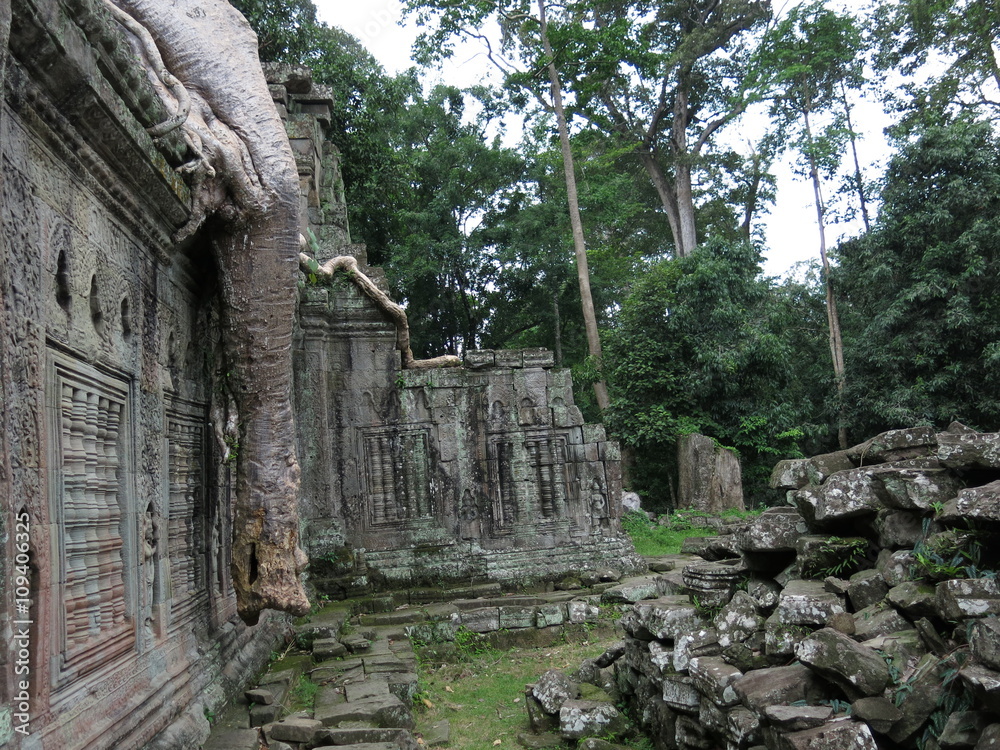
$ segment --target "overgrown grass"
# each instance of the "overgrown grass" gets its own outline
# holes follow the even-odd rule
[[[450,747],[466,750],[487,750],[519,747],[516,738],[518,733],[530,731],[525,704],[525,685],[533,683],[549,668],[571,672],[586,658],[594,658],[605,650],[607,643],[587,640],[538,648],[516,648],[509,651],[462,649],[461,660],[454,663],[432,663],[422,660],[419,667],[420,691],[415,701],[418,732],[425,732],[430,725],[445,719],[450,723]],[[648,746],[636,743],[636,749]]]
[[[651,520],[642,512],[631,512],[622,517],[622,526],[632,540],[638,554],[645,556],[655,556],[680,553],[684,539],[691,537],[701,537],[714,535],[715,531],[709,528],[694,526],[683,518],[663,526]]]

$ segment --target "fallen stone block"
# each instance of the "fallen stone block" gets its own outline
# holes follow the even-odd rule
[[[823,578],[836,574],[849,575],[864,563],[864,556],[869,544],[866,539],[855,537],[842,538],[823,535],[803,535],[796,541],[796,558],[799,568],[799,574],[805,578]]]
[[[775,614],[781,623],[787,625],[824,625],[833,615],[846,612],[841,598],[826,591],[821,581],[793,580],[782,591]]]
[[[621,603],[630,604],[643,600],[654,599],[660,594],[657,581],[652,578],[640,578],[632,579],[614,586],[603,592],[601,596],[602,603],[611,604]]]
[[[283,707],[279,704],[254,704],[250,706],[249,719],[251,727],[261,727],[275,722],[279,720],[285,712]]]
[[[932,654],[927,654],[919,662],[906,682],[910,687],[906,696],[898,706],[903,716],[894,723],[887,736],[896,743],[904,743],[911,740],[923,726],[936,708],[941,695],[941,684],[945,670],[944,664],[940,658]]]
[[[352,653],[359,653],[368,651],[371,646],[371,641],[362,635],[358,634],[353,634],[341,637],[341,643]]]
[[[852,704],[852,717],[866,722],[875,733],[884,735],[891,731],[893,725],[903,717],[902,711],[891,701],[881,696],[875,696],[855,700]]]
[[[940,433],[938,437],[938,446],[937,457],[945,466],[953,468],[966,468],[991,469],[1000,468],[1000,433],[966,433],[962,434],[948,433]]]
[[[906,582],[892,588],[887,595],[888,601],[899,611],[912,620],[928,617],[936,615],[936,591],[934,586],[921,582]]]
[[[770,725],[785,733],[802,731],[825,725],[833,716],[833,709],[825,706],[806,706],[775,705],[764,708],[764,716]]]
[[[742,706],[738,706],[729,710],[726,714],[725,734],[730,742],[738,748],[748,747],[761,740],[760,720],[754,713]]]
[[[548,750],[551,748],[565,748],[565,741],[558,733],[552,732],[547,732],[542,734],[526,733],[519,733],[517,736],[517,741],[519,745],[527,750]]]
[[[661,640],[674,641],[682,633],[705,628],[706,624],[696,607],[684,596],[670,596],[636,604],[634,611],[647,631],[655,638]]]
[[[734,706],[739,702],[740,698],[733,688],[733,684],[743,676],[742,672],[719,657],[697,657],[690,660],[689,667],[689,674],[696,688],[722,708]]]
[[[962,579],[950,580],[939,583],[936,588],[936,607],[941,618],[945,620],[959,620],[1000,615],[1000,584],[996,579],[988,578]]]
[[[897,462],[937,455],[938,435],[932,426],[917,427],[891,430],[879,434],[859,446],[848,449],[848,453],[861,465],[867,465],[890,462]]]
[[[868,469],[853,469],[832,474],[822,486],[808,486],[795,493],[794,501],[802,516],[810,523],[820,527],[846,519],[875,514],[879,508],[883,507],[884,488],[881,483],[874,481]]]
[[[766,654],[773,657],[784,656],[792,656],[797,645],[814,631],[815,627],[796,624],[784,624],[776,611],[765,621],[764,632],[764,641]]]
[[[959,491],[964,487],[964,483],[949,470],[938,466],[928,466],[923,468],[888,465],[871,469],[871,474],[874,480],[881,483],[885,491],[883,502],[887,507],[910,511],[928,511],[939,503],[944,503],[956,497]]]
[[[743,705],[759,716],[763,715],[766,708],[773,705],[794,703],[799,701],[812,702],[822,696],[823,686],[812,670],[801,664],[796,663],[792,665],[766,668],[747,673],[735,681],[732,686]]]
[[[852,607],[856,611],[860,610],[882,601],[888,593],[889,587],[880,571],[873,569],[868,569],[854,574],[850,577],[847,595]]]
[[[807,460],[807,468],[810,478],[810,484],[821,485],[833,474],[854,469],[856,465],[845,450],[815,456]]]
[[[795,654],[804,664],[840,687],[850,699],[880,695],[889,683],[889,670],[885,662],[877,652],[830,628],[823,628],[797,645]]]
[[[718,637],[717,642],[723,649],[735,643],[742,643],[759,630],[763,630],[765,619],[758,613],[755,600],[746,592],[737,591],[714,619],[713,623]]]
[[[781,739],[781,750],[852,750],[878,750],[878,746],[867,724],[848,720],[831,721],[819,727],[783,735]]]
[[[679,672],[686,672],[691,658],[702,656],[718,656],[721,652],[721,647],[718,641],[718,633],[712,628],[703,628],[680,634],[674,642],[673,655],[673,665],[675,670]]]
[[[782,587],[770,578],[765,578],[751,577],[747,585],[747,592],[754,600],[760,611],[768,614],[774,610],[778,603]]]
[[[898,632],[910,628],[910,623],[904,618],[891,606],[884,601],[857,612],[854,616],[854,639],[860,641],[867,641],[880,636]]]
[[[245,691],[244,696],[248,702],[252,704],[267,705],[273,704],[275,701],[273,691],[265,689],[258,688]]]
[[[985,485],[961,490],[955,499],[946,503],[940,515],[940,521],[945,524],[960,524],[969,519],[991,522],[1000,522],[1000,480]]]
[[[559,710],[560,734],[566,739],[578,739],[591,736],[614,737],[626,734],[630,728],[629,720],[611,703],[570,699],[563,703]]]
[[[889,550],[882,550],[879,554],[876,567],[886,583],[890,588],[914,579],[916,570],[919,562],[912,550],[901,550],[893,552]]]
[[[963,668],[960,672],[960,676],[977,701],[977,705],[995,713],[1000,713],[1000,672],[988,669],[980,665],[974,665]]]
[[[988,726],[983,732],[978,742],[975,747],[975,750],[1000,750],[1000,723],[995,723]]]
[[[976,659],[989,669],[1000,670],[1000,617],[992,616],[977,621],[972,625],[970,641],[971,650]]]
[[[568,700],[577,698],[579,694],[579,686],[563,673],[557,670],[550,669],[541,675],[532,689],[532,693],[539,702],[545,712],[551,714],[557,714],[561,706]]]
[[[785,507],[774,507],[766,510],[736,534],[737,545],[741,551],[770,553],[777,551],[794,551],[797,538],[808,531],[805,521],[796,509]]]
[[[675,727],[675,740],[678,746],[695,750],[710,750],[714,744],[709,736],[707,731],[695,718],[685,715],[679,715]]]
[[[696,688],[692,678],[684,675],[674,674],[664,676],[662,683],[662,698],[665,703],[676,711],[692,714],[697,714],[700,708],[701,695]]]
[[[878,534],[878,546],[887,549],[913,549],[925,535],[925,519],[919,512],[904,510],[883,509],[876,515],[875,528]]]
[[[938,739],[939,744],[943,750],[957,750],[961,748],[973,748],[977,743],[982,733],[990,723],[990,719],[985,713],[977,711],[961,711],[950,715]]]
[[[811,476],[809,470],[809,459],[786,459],[778,462],[772,472],[769,483],[770,489],[791,490],[797,490],[811,482]]]

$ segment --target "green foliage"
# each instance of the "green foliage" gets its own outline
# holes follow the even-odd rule
[[[479,659],[497,658],[501,652],[491,645],[487,638],[482,634],[470,630],[464,626],[460,626],[455,633],[454,643],[459,660],[469,662]]]
[[[958,122],[952,125],[931,127],[915,142],[903,148],[890,164],[882,197],[883,206],[873,232],[841,246],[836,281],[847,304],[843,308],[847,365],[850,373],[846,398],[851,423],[860,434],[875,434],[883,430],[922,424],[944,426],[953,419],[988,430],[1000,426],[1000,392],[988,386],[1000,377],[1000,303],[994,289],[1000,275],[1000,141],[987,123]]]
[[[300,676],[298,681],[293,688],[290,694],[290,712],[300,711],[302,710],[311,711],[314,705],[316,695],[320,685],[312,680],[310,676],[305,674]]]
[[[759,274],[759,254],[746,243],[707,243],[687,258],[661,262],[635,283],[631,294],[623,301],[616,325],[606,338],[606,369],[614,403],[604,419],[612,433],[635,453],[635,482],[655,507],[670,507],[677,438],[696,431],[738,451],[743,462],[745,488],[750,498],[761,497],[775,460],[800,454],[799,442],[826,429],[815,425],[822,417],[822,387],[804,381],[814,376],[808,359],[800,372],[790,343],[799,333],[785,326],[795,306]]]
[[[638,554],[646,556],[655,556],[679,553],[684,540],[689,537],[698,537],[714,535],[713,529],[695,527],[682,518],[674,523],[668,522],[662,525],[649,520],[645,513],[633,511],[625,514],[622,519],[622,526],[631,539]]]

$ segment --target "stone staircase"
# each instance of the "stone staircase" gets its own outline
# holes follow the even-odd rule
[[[436,590],[414,590],[332,603],[294,627],[296,645],[306,652],[276,660],[261,679],[213,723],[213,731],[202,750],[415,750],[448,743],[448,726],[434,726],[416,734],[412,708],[417,689],[415,642],[448,648],[460,630],[476,633],[498,647],[548,645],[562,637],[563,627],[590,626],[601,617],[601,608],[629,604],[649,597],[674,593],[680,570],[690,556],[684,555],[662,561],[659,573],[616,580],[613,572],[584,586],[529,594],[505,594],[495,585]],[[311,711],[291,711],[295,687],[305,675],[317,686]]]

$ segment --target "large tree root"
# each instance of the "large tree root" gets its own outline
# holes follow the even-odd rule
[[[410,344],[408,321],[404,309],[393,301],[366,275],[360,271],[356,258],[352,256],[339,256],[332,258],[321,265],[305,253],[299,253],[299,266],[303,272],[327,280],[331,279],[337,272],[342,272],[356,285],[359,290],[373,301],[395,324],[397,332],[397,348],[401,353],[402,365],[403,369],[427,369],[462,366],[462,361],[459,357],[447,355],[421,360],[414,359]]]
[[[226,384],[236,406],[239,428],[233,527],[232,573],[239,614],[247,623],[255,624],[262,609],[271,608],[298,614],[308,612],[309,603],[298,577],[307,560],[297,544],[299,473],[291,398],[291,341],[296,299],[299,193],[298,174],[285,131],[274,106],[257,57],[257,39],[242,16],[223,0],[114,0],[129,18],[148,32],[162,58],[162,71],[152,50],[144,54],[165,99],[174,87],[164,70],[181,82],[191,99],[190,114],[182,124],[194,154],[207,164],[191,167],[195,217],[181,235],[190,234],[207,217],[217,217],[211,225],[223,289],[224,349],[229,368]],[[176,91],[170,108],[178,119],[185,107]]]

